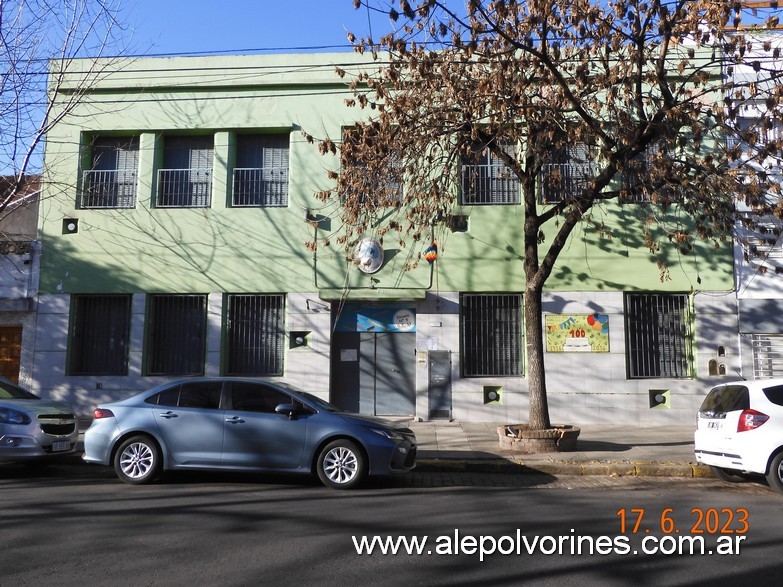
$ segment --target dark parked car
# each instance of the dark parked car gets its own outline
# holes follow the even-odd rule
[[[94,411],[94,420],[85,434],[85,461],[113,466],[119,478],[131,484],[149,483],[165,470],[200,469],[315,473],[325,485],[335,488],[353,488],[367,476],[407,472],[415,466],[416,442],[413,432],[403,425],[373,417],[347,413],[313,395],[283,384],[241,378],[199,378],[165,384],[121,401],[100,405]]]
[[[75,453],[78,437],[78,421],[70,407],[64,402],[43,399],[6,379],[0,377],[0,462],[13,461],[32,463],[46,463],[52,458]]]

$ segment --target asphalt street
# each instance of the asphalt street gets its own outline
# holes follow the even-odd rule
[[[313,479],[292,476],[198,473],[167,475],[161,483],[133,487],[119,482],[111,470],[72,462],[37,471],[18,465],[0,466],[1,524],[4,546],[0,551],[0,585],[219,585],[224,586],[300,584],[341,585],[573,585],[666,585],[779,584],[781,536],[779,529],[780,496],[760,482],[725,484],[710,478],[617,477],[465,472],[415,472],[400,478],[374,480],[358,491],[329,491]],[[359,554],[356,541],[375,538],[428,540],[419,553]],[[703,539],[705,552],[681,552],[675,548],[679,536]],[[737,552],[717,552],[721,539]]]

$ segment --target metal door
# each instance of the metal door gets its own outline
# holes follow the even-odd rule
[[[451,372],[451,360],[449,351],[431,351],[428,353],[429,365],[429,377],[428,384],[429,406],[429,418],[444,418],[451,419],[452,405]]]
[[[415,333],[367,333],[360,333],[359,354],[359,401],[361,413],[391,416],[409,416],[415,414]]]
[[[22,330],[22,326],[9,326],[5,327],[0,327],[0,375],[15,383],[19,382],[21,350]]]

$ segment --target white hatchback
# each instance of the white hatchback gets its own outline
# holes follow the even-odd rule
[[[705,398],[698,412],[695,436],[695,455],[698,462],[708,465],[717,477],[725,481],[739,481],[748,473],[766,475],[769,485],[783,494],[783,378],[770,380],[740,381],[723,384],[712,389]]]

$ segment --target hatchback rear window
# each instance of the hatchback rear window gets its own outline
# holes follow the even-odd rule
[[[730,385],[713,388],[705,398],[701,406],[699,411],[709,416],[719,417],[727,412],[750,409],[749,395],[747,387],[739,385]]]
[[[772,387],[768,387],[763,389],[764,394],[771,403],[778,405],[783,406],[783,386],[776,386]]]

